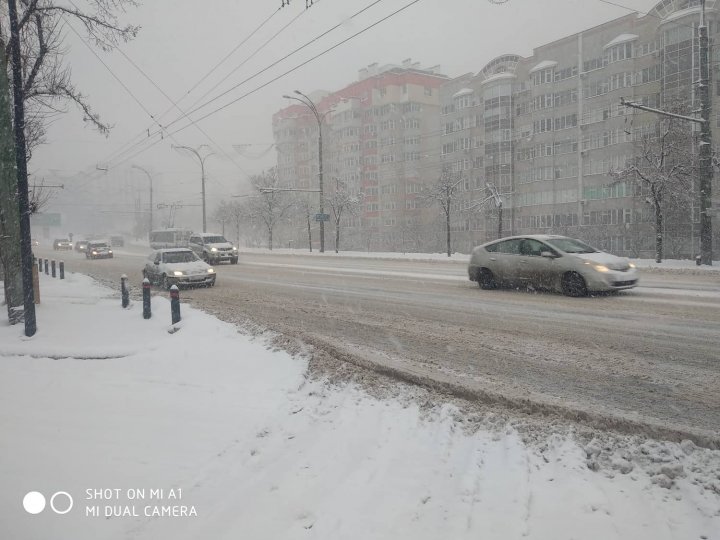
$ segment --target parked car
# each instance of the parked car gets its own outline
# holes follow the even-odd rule
[[[68,239],[55,239],[53,243],[53,249],[56,250],[72,250],[73,245],[72,242]]]
[[[86,252],[88,241],[86,240],[75,241],[75,250],[79,252]]]
[[[117,235],[115,235],[110,237],[110,242],[113,248],[114,247],[124,247],[124,240],[123,236]]]
[[[111,248],[107,242],[101,241],[88,241],[85,252],[86,258],[91,259],[109,258],[113,258],[113,252]]]
[[[238,260],[238,249],[221,235],[213,233],[195,233],[189,237],[188,247],[191,249],[203,260],[211,264],[217,264],[221,262],[228,262],[232,264],[237,264]]]
[[[586,296],[589,292],[614,291],[633,288],[638,284],[638,276],[634,265],[626,259],[596,249],[576,239],[552,235],[530,235],[509,237],[484,244],[473,249],[468,269],[469,280],[476,281],[482,289],[492,289],[502,285],[519,286],[529,286],[559,291],[569,296]]]
[[[170,248],[155,250],[150,254],[143,269],[143,275],[152,283],[160,285],[167,290],[173,285],[184,286],[199,285],[214,286],[216,279],[215,270],[205,262],[199,259],[190,248]]]

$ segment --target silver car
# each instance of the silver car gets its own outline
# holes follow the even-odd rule
[[[199,259],[189,248],[170,248],[153,251],[148,257],[142,275],[152,283],[160,284],[163,288],[168,289],[173,285],[184,286],[202,285],[211,287],[215,285],[216,277],[215,271],[210,265]]]
[[[638,284],[638,276],[634,265],[627,259],[597,250],[578,240],[562,236],[548,235],[528,235],[509,237],[484,244],[473,249],[468,268],[469,279],[477,282],[482,289],[492,289],[502,285],[514,286],[529,286],[559,291],[569,296],[586,296],[589,292],[614,291],[633,288]]]

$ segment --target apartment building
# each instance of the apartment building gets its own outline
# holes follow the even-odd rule
[[[430,223],[436,212],[417,201],[417,195],[436,173],[436,167],[427,167],[426,157],[434,155],[437,162],[437,140],[440,117],[440,87],[449,79],[439,72],[439,66],[424,68],[408,59],[398,65],[371,65],[360,70],[357,81],[336,92],[318,92],[310,95],[320,114],[324,115],[323,132],[323,172],[325,193],[329,196],[335,189],[345,189],[352,193],[362,194],[361,203],[354,214],[347,211],[342,221],[342,246],[346,249],[418,250],[425,236],[431,233]],[[282,109],[273,116],[273,128],[278,157],[278,169],[280,181],[291,188],[318,189],[318,123],[310,108],[298,103]],[[317,200],[316,194],[310,194],[309,201]],[[326,238],[326,249],[332,249],[332,245]],[[297,224],[297,236],[302,234]]]
[[[696,110],[695,87],[700,77],[697,27],[700,21],[700,0],[662,0],[646,15],[633,13],[541,46],[528,57],[508,53],[491,60],[479,71],[450,79],[438,73],[437,68],[423,69],[409,60],[398,66],[371,66],[360,71],[359,80],[338,92],[318,94],[318,108],[327,113],[326,181],[342,182],[365,195],[361,213],[345,222],[352,241],[344,247],[396,250],[442,250],[444,225],[439,210],[422,203],[417,195],[437,180],[445,167],[461,179],[452,208],[453,249],[464,252],[499,235],[542,233],[569,234],[622,256],[651,256],[655,245],[654,210],[644,190],[631,180],[620,181],[615,173],[626,168],[638,154],[640,141],[660,119],[658,115],[621,106],[621,98],[656,108]],[[306,106],[292,105],[273,116],[281,178],[290,185],[303,187],[317,184],[317,123]],[[667,256],[693,256],[699,252],[699,205],[697,180],[683,206],[667,210],[663,227]],[[720,30],[720,4],[711,0],[705,5],[712,50],[711,66],[718,64],[720,50],[714,42]],[[717,179],[713,180],[714,253],[720,252],[717,209],[720,201]],[[720,130],[720,79],[713,75],[714,130]],[[688,151],[695,152],[697,126],[686,122]]]
[[[654,107],[673,108],[683,104],[689,112],[695,109],[694,84],[699,80],[697,27],[700,19],[700,0],[663,0],[647,15],[631,14],[536,48],[530,58],[508,54],[492,60],[478,74],[467,74],[449,81],[441,90],[442,137],[441,152],[443,163],[468,178],[456,205],[453,222],[456,249],[463,251],[503,234],[554,233],[580,237],[601,248],[627,256],[649,256],[654,250],[653,207],[646,202],[646,194],[631,181],[619,181],[613,173],[624,169],[637,153],[640,139],[653,128],[659,116],[621,106],[621,98]],[[691,196],[686,207],[667,212],[664,228],[667,255],[692,256],[698,252],[699,236],[698,199]],[[711,40],[718,34],[720,15],[711,1],[707,11]],[[500,228],[498,211],[491,192],[501,194],[503,223]],[[688,145],[692,148],[696,127],[687,122]],[[719,87],[713,93],[713,107],[717,112]]]

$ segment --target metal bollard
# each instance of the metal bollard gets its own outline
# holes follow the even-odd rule
[[[53,260],[51,262],[51,275],[54,279],[56,276],[56,262],[57,261]]]
[[[170,289],[171,309],[171,314],[172,324],[176,324],[181,320],[179,290],[177,285],[173,285]]]
[[[44,273],[47,275],[49,275],[49,261],[48,259],[44,259]]]
[[[129,290],[127,284],[127,275],[123,274],[121,277],[121,291],[122,307],[127,308],[129,304]]]
[[[697,255],[695,258],[696,265],[699,266],[701,265],[701,259],[702,261],[701,255]]]
[[[42,273],[43,269],[43,261],[41,258],[37,260],[38,268],[38,272],[41,273]]]
[[[66,279],[65,278],[65,274],[64,261],[59,261],[59,278],[62,280]]]
[[[150,292],[151,292],[149,279],[145,278],[142,285],[143,289],[143,319],[151,319],[151,297]]]

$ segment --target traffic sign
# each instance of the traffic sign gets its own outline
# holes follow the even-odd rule
[[[328,221],[330,220],[330,216],[329,214],[325,214],[317,213],[319,214],[315,214],[315,221]]]

